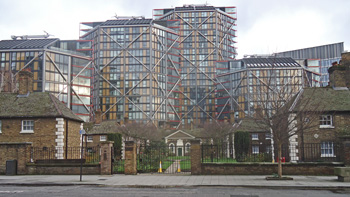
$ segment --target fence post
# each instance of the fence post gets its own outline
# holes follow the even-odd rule
[[[101,175],[111,175],[112,173],[112,156],[111,151],[113,146],[113,142],[109,141],[107,141],[102,143],[101,144],[101,154],[100,161],[101,171]]]
[[[127,175],[136,175],[137,173],[137,163],[136,156],[137,158],[136,149],[136,143],[133,141],[126,141],[125,144],[125,160],[124,167],[126,176]]]
[[[191,140],[191,149],[190,153],[191,157],[191,174],[194,175],[201,175],[201,151],[200,140]]]

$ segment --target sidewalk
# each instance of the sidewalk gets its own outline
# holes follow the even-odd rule
[[[36,175],[0,176],[0,185],[36,186],[55,185],[93,185],[119,187],[147,187],[151,188],[182,187],[218,186],[231,187],[253,187],[276,188],[309,188],[318,189],[341,188],[346,188],[350,189],[350,184],[345,182],[338,182],[336,176],[291,176],[295,180],[283,181],[269,181],[265,180],[265,176],[243,176],[219,175],[211,176],[179,175],[147,174],[141,174],[137,175],[112,175],[108,176],[96,175],[83,175],[81,183],[79,175]]]

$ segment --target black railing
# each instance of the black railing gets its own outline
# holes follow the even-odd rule
[[[201,145],[202,159],[202,163],[225,163],[248,162],[272,162],[273,160],[277,162],[279,160],[277,148],[270,145],[254,145],[255,147],[258,146],[258,148],[254,149],[252,147],[245,151],[241,152],[234,151],[233,146],[229,146],[226,144],[221,145]],[[342,161],[341,152],[341,144],[330,143],[326,144],[316,143],[318,144],[305,144],[302,146],[294,146],[282,145],[282,161],[285,162],[295,161],[298,162],[338,162]],[[275,150],[273,155],[272,150]]]
[[[342,161],[342,160],[341,153],[342,155],[341,149],[342,145],[341,144],[333,143],[328,144],[314,143],[309,143],[307,144],[301,145],[298,147],[299,151],[299,161],[308,162],[338,162]]]
[[[47,163],[56,162],[62,160],[72,160],[72,162],[74,162],[73,160],[80,160],[82,154],[85,163],[98,163],[100,160],[100,147],[95,147],[43,147],[32,147],[31,150],[31,161],[34,162],[42,162]]]
[[[221,145],[202,145],[202,151],[201,149],[202,155],[202,163],[227,163],[248,162],[271,162],[272,160],[272,153],[268,151],[260,152],[253,153],[252,150],[248,150],[244,152],[234,152],[232,146],[228,146],[227,144],[223,144]]]

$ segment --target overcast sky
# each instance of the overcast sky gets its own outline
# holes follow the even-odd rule
[[[207,3],[214,6],[237,6],[237,38],[238,58],[242,58],[244,54],[265,54],[328,44],[339,42],[344,42],[344,49],[350,51],[350,0],[232,0],[178,0],[174,1],[166,0],[0,0],[0,40],[11,39],[11,35],[42,35],[44,30],[58,38],[63,39],[78,39],[79,35],[79,22],[105,21],[113,18],[116,14],[120,16],[144,16],[151,19],[153,9],[169,8],[183,6],[183,4],[203,4]]]

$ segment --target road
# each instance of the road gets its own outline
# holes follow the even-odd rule
[[[350,190],[338,190],[334,191],[322,190],[301,190],[277,189],[255,188],[240,188],[218,187],[207,187],[185,188],[126,188],[98,186],[33,186],[29,187],[25,186],[12,186],[0,185],[0,196],[13,197],[33,197],[31,196],[39,197],[43,196],[58,197],[64,196],[79,197],[93,197],[102,196],[106,197],[110,196],[141,197],[162,197],[166,196],[173,197],[209,197],[213,196],[220,197],[270,197],[276,196],[281,197],[299,196],[318,197],[325,197],[334,196],[339,197],[346,196],[346,197],[350,196]]]

